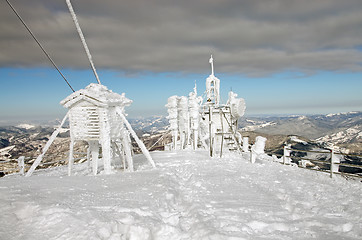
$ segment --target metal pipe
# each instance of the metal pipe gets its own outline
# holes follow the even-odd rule
[[[92,60],[92,57],[90,53],[89,49],[87,45],[83,34],[77,19],[76,15],[72,6],[70,0],[66,0],[67,5],[69,10],[71,14],[77,30],[81,40],[86,53],[90,62],[91,67],[95,76],[97,80],[98,84],[101,84],[99,78]]]

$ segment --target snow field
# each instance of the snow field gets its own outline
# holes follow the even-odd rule
[[[142,154],[134,157],[137,172],[116,172],[111,175],[89,176],[85,164],[76,166],[79,175],[68,177],[66,167],[37,171],[29,178],[10,176],[0,179],[0,206],[2,213],[0,220],[0,239],[314,239],[362,239],[362,195],[361,184],[356,181],[348,181],[339,177],[331,179],[325,174],[259,160],[254,164],[249,163],[247,154],[242,158],[236,155],[210,159],[205,151],[180,151],[178,152],[153,152],[152,156],[158,168],[153,171]]]

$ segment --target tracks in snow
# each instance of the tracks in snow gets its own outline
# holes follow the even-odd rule
[[[174,234],[177,233],[180,237],[180,239],[199,239],[210,234],[210,229],[203,220],[203,217],[200,211],[204,206],[200,200],[200,196],[206,194],[206,189],[203,187],[201,182],[196,180],[194,175],[196,174],[192,164],[188,161],[184,161],[183,164],[176,163],[166,167],[170,167],[167,171],[162,171],[162,177],[167,184],[167,189],[162,200],[160,212],[159,214],[162,221],[167,225],[174,229]]]

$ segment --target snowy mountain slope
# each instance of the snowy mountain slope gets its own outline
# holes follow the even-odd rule
[[[361,134],[362,124],[362,112],[345,113],[324,115],[304,116],[264,117],[241,118],[239,124],[242,136],[253,136],[248,140],[252,143],[257,135],[267,136],[267,146],[268,150],[275,152],[281,149],[288,136],[295,135],[309,139],[314,139],[317,135],[319,142],[323,141],[329,145],[331,144],[336,145],[345,153],[354,153],[361,154],[362,144]],[[26,156],[28,160],[31,158],[36,158],[54,130],[54,126],[59,120],[46,123],[47,127],[43,126],[25,125],[28,129],[24,128],[10,126],[4,127],[0,127],[0,149],[3,150],[0,155],[0,160],[13,160],[14,164],[19,156]],[[147,118],[129,119],[134,129],[144,142],[147,147],[153,150],[163,150],[163,146],[171,141],[170,136],[166,134],[169,125],[167,117],[162,116],[156,116]],[[51,147],[48,152],[49,155],[57,155],[56,160],[65,159],[66,153],[59,155],[59,148],[64,149],[65,151],[69,149],[69,131],[65,130],[58,135],[56,144],[58,147]],[[85,152],[85,148],[79,148],[77,152]],[[154,146],[152,145],[162,137],[162,139]],[[137,146],[135,144],[135,151],[140,152]],[[10,146],[16,147],[6,148]]]
[[[243,127],[241,130],[242,131],[254,131],[258,129],[264,128],[268,126],[272,126],[278,124],[274,122],[269,122],[263,123],[263,122],[260,124],[254,124],[250,126]]]
[[[332,144],[340,144],[349,143],[362,142],[362,125],[358,126],[349,128],[346,129],[330,135],[327,135],[317,139],[315,140],[322,142],[326,142]]]
[[[26,130],[36,127],[34,125],[23,123],[24,124],[20,124],[15,127],[26,129]]]
[[[322,115],[295,116],[273,117],[254,117],[249,119],[241,120],[239,126],[246,129],[246,131],[252,131],[256,130],[263,133],[272,134],[299,135],[310,139],[314,139],[339,132],[339,131],[358,126],[362,126],[362,112],[352,112],[350,113],[346,113]],[[256,128],[252,130],[247,130],[250,128]]]
[[[272,134],[297,135],[309,138],[309,139],[313,139],[318,137],[322,134],[328,134],[332,131],[332,127],[328,124],[321,121],[317,121],[311,117],[301,116],[303,117],[285,117],[277,119],[273,118],[270,118],[271,124],[265,123],[263,126],[258,128],[257,131],[263,133]]]
[[[44,127],[36,126],[29,128],[24,128],[9,126],[11,127],[0,127],[0,149],[2,150],[9,146],[16,146],[13,148],[7,150],[10,150],[0,156],[0,160],[16,159],[20,156],[35,157],[40,154],[41,149],[42,149],[55,129],[52,127]],[[62,144],[68,141],[69,131],[62,131],[57,138],[57,144]],[[59,150],[59,147],[53,147],[49,153],[60,153],[58,152],[52,152],[53,148]]]
[[[24,156],[32,158],[36,158],[40,153],[40,152],[55,129],[52,124],[56,124],[58,120],[46,122],[46,125],[38,126],[24,123],[16,126],[8,126],[0,127],[0,148],[1,152],[0,156],[0,160],[5,160],[16,159],[20,156]],[[130,119],[132,126],[140,137],[145,133],[149,133],[153,136],[157,137],[159,134],[163,134],[168,127],[168,120],[163,116],[155,116],[147,118]],[[58,147],[54,148],[53,146],[49,149],[48,154],[53,155],[64,155],[59,153],[59,146],[63,149],[69,147],[69,130],[65,128],[61,130],[57,137],[56,142]],[[60,156],[57,160],[64,159],[64,156]],[[81,152],[85,152],[85,149],[77,149]],[[10,146],[14,146],[16,147],[7,148]]]
[[[130,124],[131,124],[135,131],[141,134],[145,133],[149,133],[153,134],[168,129],[169,122],[167,118],[164,116],[151,116],[153,117],[141,118],[134,118],[129,119]]]
[[[259,160],[254,165],[239,156],[210,159],[205,151],[153,152],[152,155],[159,169],[151,170],[143,156],[136,155],[137,173],[117,172],[111,175],[87,176],[86,165],[78,165],[79,175],[66,177],[66,167],[39,171],[31,178],[16,176],[10,176],[0,179],[0,206],[2,213],[0,220],[1,239],[235,239],[360,239],[362,232],[362,189],[359,182],[349,181],[338,177],[331,179],[325,174]]]

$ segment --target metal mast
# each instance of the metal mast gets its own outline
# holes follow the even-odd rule
[[[83,34],[79,24],[75,13],[71,4],[70,0],[66,0],[67,5],[72,16],[74,22],[76,26],[78,33],[83,44],[83,46],[90,62],[91,67],[95,76],[97,80],[98,84],[101,84],[99,78],[92,60],[92,57],[90,53],[89,49],[87,45]]]

